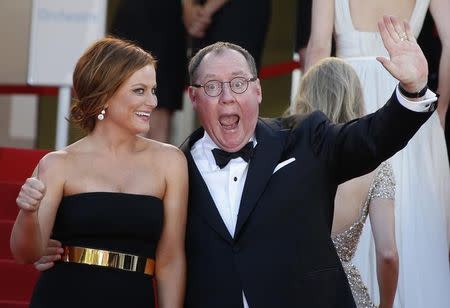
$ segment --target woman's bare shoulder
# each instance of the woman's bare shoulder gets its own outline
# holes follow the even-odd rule
[[[184,159],[184,155],[182,151],[177,147],[173,145],[149,139],[143,138],[142,137],[143,142],[147,145],[145,149],[145,150],[154,155],[162,156],[166,159]]]
[[[48,153],[42,157],[37,165],[36,169],[34,173],[36,175],[54,174],[56,175],[62,173],[62,170],[64,170],[67,163],[68,153],[64,150],[53,151]]]
[[[48,153],[39,161],[38,167],[42,170],[46,170],[49,168],[53,169],[54,168],[61,168],[65,167],[71,163],[78,153],[82,152],[85,146],[85,142],[84,138],[60,150],[56,150]]]
[[[148,147],[147,145],[145,157],[152,158],[148,161],[153,170],[158,170],[162,174],[166,174],[167,176],[174,175],[179,175],[187,172],[187,161],[185,156],[183,152],[177,147],[173,145],[152,140],[147,139]]]

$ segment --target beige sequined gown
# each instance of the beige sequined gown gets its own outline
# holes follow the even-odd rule
[[[349,228],[342,232],[333,235],[332,239],[347,276],[356,304],[358,308],[371,308],[376,307],[372,302],[367,289],[362,280],[359,271],[352,263],[352,259],[355,253],[363,228],[369,212],[369,206],[371,201],[378,198],[389,199],[394,199],[395,191],[395,185],[393,173],[390,163],[384,161],[377,170],[369,190],[366,200],[362,206],[359,217]]]

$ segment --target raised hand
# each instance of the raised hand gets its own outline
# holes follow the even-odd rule
[[[44,196],[46,191],[45,184],[37,178],[31,177],[26,180],[26,182],[22,186],[18,196],[16,202],[20,209],[25,210],[23,211],[33,212],[38,210],[40,202]]]
[[[390,16],[384,16],[382,21],[378,21],[378,26],[384,45],[389,53],[390,59],[382,57],[377,57],[377,59],[389,72],[393,77],[397,79],[405,90],[412,93],[418,92],[426,86],[428,77],[428,63],[412,32],[408,22],[400,22],[396,17]]]

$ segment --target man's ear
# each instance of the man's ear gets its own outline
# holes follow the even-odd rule
[[[196,109],[196,104],[197,106],[196,99],[197,99],[196,94],[195,88],[191,86],[188,87],[188,92],[191,103],[194,109]]]
[[[258,97],[258,103],[259,105],[262,101],[262,88],[260,83],[260,79],[258,77],[255,81],[256,89],[256,93]]]

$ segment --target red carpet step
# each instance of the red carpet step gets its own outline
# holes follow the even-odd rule
[[[4,301],[6,300],[11,301],[29,301],[35,283],[40,273],[31,265],[18,264],[12,260],[0,260],[0,272],[2,273],[0,276],[0,299]]]
[[[36,150],[26,149],[10,148],[0,147],[0,181],[5,182],[17,182],[22,183],[26,178],[31,176],[34,169],[38,162],[48,151],[46,150]]]
[[[14,183],[4,182],[0,181],[0,220],[4,220],[7,219],[11,220],[15,220],[19,210],[18,206],[16,204],[16,199],[21,188],[22,182],[18,183]]]
[[[0,300],[0,308],[27,308],[29,304],[27,301],[16,301]]]
[[[45,150],[35,150],[0,147],[0,308],[23,308],[28,307],[28,303],[31,296],[34,285],[39,275],[32,265],[17,264],[12,258],[9,247],[9,238],[13,224],[18,212],[18,208],[15,201],[22,184],[27,177],[30,177],[37,163],[49,151]]]
[[[0,218],[0,260],[6,259],[8,260],[12,260],[13,258],[10,251],[9,242],[12,227],[14,222],[9,220],[1,220]]]

